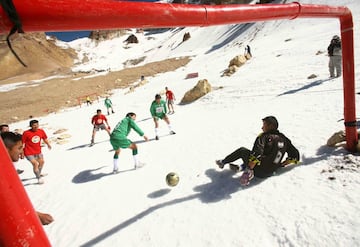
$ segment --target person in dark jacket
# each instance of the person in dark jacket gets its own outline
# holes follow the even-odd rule
[[[339,36],[337,35],[335,35],[331,40],[331,41],[328,47],[329,65],[329,70],[331,79],[332,78],[341,76],[342,53],[341,46],[341,41]],[[336,74],[335,76],[335,72],[336,70]]]
[[[263,123],[262,129],[263,131],[255,140],[252,150],[242,147],[236,150],[221,160],[216,160],[216,163],[222,170],[226,164],[229,164],[230,168],[237,171],[242,170],[244,171],[240,178],[240,183],[245,186],[249,184],[251,179],[255,176],[261,178],[265,178],[271,176],[278,168],[283,167],[291,163],[298,163],[299,159],[299,152],[285,135],[278,131],[278,120],[273,116],[268,116],[262,119]],[[241,158],[244,163],[240,166],[231,163]],[[287,158],[283,161],[285,154],[287,154]]]

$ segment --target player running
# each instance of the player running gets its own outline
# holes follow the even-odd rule
[[[24,145],[24,154],[26,159],[31,163],[33,167],[33,171],[37,179],[39,184],[45,183],[42,178],[43,174],[41,172],[43,168],[44,164],[44,160],[43,155],[41,149],[41,141],[43,141],[47,146],[49,150],[52,148],[47,138],[45,131],[39,128],[39,124],[38,120],[31,120],[29,126],[30,124],[30,129],[25,131],[22,136],[22,141]]]
[[[139,135],[144,137],[145,141],[149,141],[148,140],[147,136],[145,136],[143,131],[139,128],[135,122],[136,114],[132,112],[127,113],[126,117],[117,124],[114,129],[110,136],[110,142],[112,146],[115,151],[113,158],[113,172],[114,174],[118,173],[118,160],[121,148],[128,148],[132,149],[132,152],[134,160],[134,165],[135,169],[144,165],[138,159],[138,152],[137,145],[127,138],[131,130],[134,129]]]

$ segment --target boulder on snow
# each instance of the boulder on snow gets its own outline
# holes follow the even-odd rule
[[[205,95],[211,91],[212,91],[212,88],[210,84],[207,80],[208,79],[204,79],[198,81],[197,85],[187,92],[185,94],[180,103],[181,104],[187,104],[192,102],[200,98]]]
[[[128,43],[126,44],[133,43],[139,43],[138,38],[133,34],[131,34],[124,42]]]
[[[242,66],[242,65],[246,63],[247,59],[244,55],[237,55],[239,56],[235,56],[229,63],[228,68],[224,71],[223,76],[230,76],[236,72],[238,68]]]
[[[327,142],[327,146],[334,147],[339,143],[344,142],[346,140],[345,133],[342,129],[341,131],[339,131],[335,133],[329,138]]]
[[[189,32],[186,32],[183,36],[183,42],[184,42],[189,39],[191,38],[191,36]]]

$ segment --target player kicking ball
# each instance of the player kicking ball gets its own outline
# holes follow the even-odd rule
[[[139,128],[135,122],[136,114],[132,112],[129,113],[127,113],[126,117],[117,124],[114,129],[110,136],[110,142],[112,146],[115,151],[113,158],[113,172],[114,174],[118,173],[118,160],[121,149],[130,148],[132,152],[134,160],[134,165],[135,169],[144,166],[144,163],[140,162],[138,158],[138,149],[136,144],[127,138],[132,128],[134,130],[148,142],[147,136],[145,136],[143,131]]]

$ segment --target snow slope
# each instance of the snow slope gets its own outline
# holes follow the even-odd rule
[[[123,49],[122,40],[107,41],[96,47],[84,38],[68,44],[91,54],[92,61],[75,69],[104,68],[119,69],[123,61],[146,55],[146,62],[172,57],[193,56],[192,60],[185,68],[146,79],[150,82],[127,95],[125,90],[116,90],[112,96],[116,113],[107,117],[112,127],[129,112],[137,112],[137,122],[149,138],[154,138],[154,125],[150,117],[149,108],[154,96],[167,86],[176,94],[175,114],[169,116],[176,134],[168,137],[165,122],[160,122],[162,138],[158,141],[143,142],[133,131],[129,138],[138,143],[140,159],[147,165],[134,171],[130,150],[122,150],[119,162],[121,173],[112,175],[112,153],[106,132],[97,132],[95,147],[88,147],[92,130],[90,120],[97,108],[105,110],[103,101],[95,102],[92,106],[68,109],[39,119],[41,125],[53,141],[59,136],[55,131],[62,128],[71,136],[65,144],[53,144],[53,150],[43,149],[45,158],[45,185],[37,185],[30,165],[25,159],[16,165],[26,171],[20,176],[35,209],[52,214],[56,221],[44,228],[53,246],[296,246],[360,246],[360,196],[359,169],[360,157],[341,148],[330,148],[323,145],[334,132],[343,129],[343,123],[339,119],[343,118],[343,87],[341,78],[329,80],[326,49],[332,36],[339,33],[339,22],[332,19],[295,19],[240,25],[176,29],[160,34],[144,35],[141,39],[151,40]],[[241,146],[251,148],[254,140],[261,130],[261,117],[276,115],[280,124],[279,129],[288,136],[301,153],[301,165],[293,167],[265,180],[255,179],[250,186],[243,188],[239,185],[239,174],[217,168],[214,162]],[[359,34],[360,2],[355,0],[334,1],[307,0],[300,3],[344,5],[349,7],[353,14],[354,22],[356,81],[360,80],[359,67]],[[218,88],[190,105],[179,105],[182,96],[197,83],[198,79],[207,79],[214,88]],[[245,45],[251,45],[253,57],[231,77],[221,77],[222,73],[234,56],[243,54]],[[165,184],[166,173],[174,171],[180,175],[180,183],[173,189]],[[12,128],[27,129],[28,121],[13,124]],[[184,32],[191,32],[191,39],[180,44]],[[199,78],[185,79],[186,74],[198,71]],[[312,74],[318,75],[313,79],[306,79]]]

